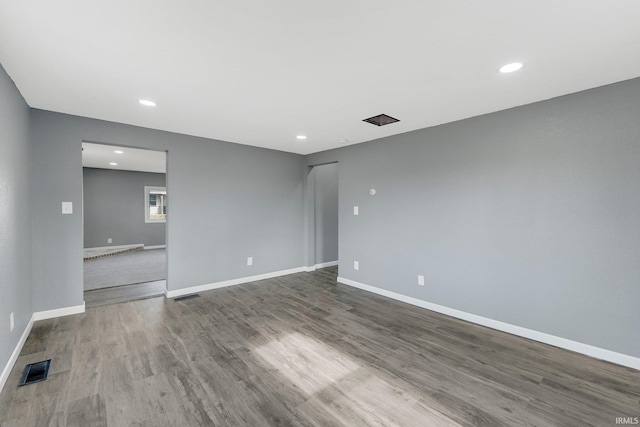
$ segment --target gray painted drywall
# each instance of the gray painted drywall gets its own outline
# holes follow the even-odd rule
[[[87,248],[135,244],[143,244],[147,246],[164,245],[166,241],[165,236],[165,223],[145,223],[144,186],[166,187],[165,174],[92,168],[84,168],[83,170],[84,247]],[[112,238],[112,243],[108,244],[108,238]]]
[[[314,219],[315,241],[315,264],[319,264],[338,260],[338,163],[315,166],[311,171],[314,175],[314,207],[315,212]]]
[[[640,358],[640,104],[640,78],[517,108],[308,156],[308,165],[340,161],[340,277],[478,315]],[[416,285],[419,273],[426,277],[425,287]],[[378,189],[375,198],[368,195],[369,187]],[[353,260],[360,261],[360,271],[353,270]],[[352,214],[354,204],[360,207],[359,217]]]
[[[302,222],[303,212],[310,215],[308,192],[301,192],[308,165],[340,161],[340,275],[349,279],[482,316],[639,357],[640,251],[640,79],[632,80],[518,108],[305,157],[278,152],[38,110],[31,110],[31,148],[26,105],[2,70],[0,77],[1,166],[0,254],[2,259],[0,313],[6,322],[7,310],[17,310],[17,332],[24,328],[31,312],[82,304],[82,221],[78,208],[82,200],[81,143],[82,139],[169,151],[168,190],[172,196],[167,238],[169,243],[169,289],[175,289],[308,264],[309,225]],[[0,332],[0,361],[6,359],[19,335]],[[60,201],[74,202],[74,215],[60,214]],[[33,263],[31,278],[27,243],[31,235]],[[33,308],[28,307],[29,281],[33,281]],[[417,287],[416,274],[426,275],[426,287]],[[245,266],[246,256],[254,256],[254,267]],[[352,205],[360,205],[360,216],[352,216]],[[360,260],[360,271],[352,270],[352,260]],[[366,192],[373,187],[379,192],[374,198]],[[32,206],[31,231],[26,219]],[[31,181],[32,201],[27,197]]]
[[[35,182],[34,199],[38,201],[39,209],[33,209],[34,238],[33,253],[34,307],[36,311],[67,307],[82,303],[82,220],[79,209],[82,199],[81,141],[86,140],[117,145],[168,151],[167,188],[170,199],[170,211],[167,223],[168,289],[173,290],[303,266],[303,205],[302,184],[305,165],[303,156],[259,148],[39,110],[32,110],[32,138],[35,146],[33,176]],[[73,215],[60,215],[61,201],[73,201],[75,210]],[[253,256],[253,266],[246,266],[247,256]]]
[[[30,162],[31,151],[29,132],[29,108],[2,66],[0,66],[0,372],[4,368],[27,325],[32,314],[31,293],[31,239]],[[12,311],[15,317],[15,326],[12,333],[9,329],[9,316]]]

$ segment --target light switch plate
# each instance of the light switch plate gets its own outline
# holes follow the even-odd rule
[[[425,285],[424,278],[424,276],[422,275],[418,275],[418,285],[423,286]]]
[[[73,212],[72,202],[62,202],[62,214],[72,214]]]
[[[354,261],[354,270],[359,270],[359,261]]]
[[[353,214],[355,215],[359,215],[359,208],[358,206],[354,206],[353,209]]]

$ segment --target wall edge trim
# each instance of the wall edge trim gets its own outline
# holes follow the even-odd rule
[[[15,348],[5,366],[0,376],[0,391],[1,393],[17,360],[24,345],[29,335],[35,320],[33,315],[32,315],[23,332]]]
[[[162,249],[166,249],[166,245],[152,245],[150,246],[145,246],[144,245],[143,250]]]
[[[166,290],[165,295],[166,298],[173,298],[184,295],[227,287],[250,282],[268,279],[281,276],[303,272],[307,271],[305,267],[298,267],[295,268],[266,273],[252,276],[248,276],[239,278],[216,282],[173,290]]]
[[[83,251],[92,250],[106,250],[111,249],[115,250],[122,249],[130,249],[139,248],[137,247],[143,248],[145,244],[130,244],[126,245],[117,245],[98,247],[87,248],[83,248]]]
[[[43,320],[70,315],[84,313],[85,311],[85,304],[84,302],[80,305],[67,307],[56,309],[41,311],[33,313],[33,320],[36,321]]]
[[[327,267],[336,266],[339,264],[339,261],[335,260],[337,261],[332,261],[323,263],[315,264],[316,265],[304,267],[304,271],[308,272],[312,272],[318,269]]]
[[[640,370],[640,358],[620,353],[545,333],[488,318],[443,306],[383,289],[361,283],[341,277],[336,279],[340,283],[416,306],[493,329],[554,346],[605,361]]]
[[[315,264],[315,267],[316,269],[329,267],[338,265],[338,260],[334,261],[326,262],[323,263]]]

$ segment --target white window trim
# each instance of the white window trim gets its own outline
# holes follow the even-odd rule
[[[144,189],[145,192],[144,201],[145,223],[166,223],[166,219],[149,219],[149,196],[151,192],[156,191],[166,191],[166,187],[149,186],[145,186]]]

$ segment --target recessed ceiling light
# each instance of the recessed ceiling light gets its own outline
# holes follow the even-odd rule
[[[298,135],[295,137],[299,140],[304,140],[308,138],[304,135]]]
[[[119,164],[115,162],[110,162],[110,165],[112,166],[116,166]]]
[[[120,150],[115,150],[114,153],[119,154],[123,154],[124,152]]]
[[[156,103],[152,101],[143,99],[141,99],[140,98],[139,103],[146,106],[152,106],[150,107],[156,106]]]
[[[515,63],[510,63],[503,66],[498,70],[502,73],[510,73],[518,70],[522,68],[523,64],[519,62],[513,62]]]

